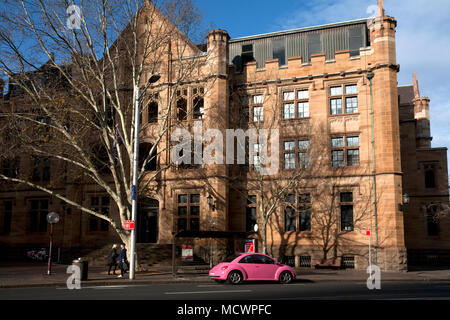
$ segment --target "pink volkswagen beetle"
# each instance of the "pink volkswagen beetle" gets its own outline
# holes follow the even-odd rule
[[[219,264],[209,271],[209,277],[217,282],[222,283],[226,281],[232,284],[238,284],[244,281],[278,281],[283,284],[287,284],[296,279],[296,273],[291,267],[279,263],[273,258],[267,255],[250,253],[245,253],[236,257],[235,256]]]

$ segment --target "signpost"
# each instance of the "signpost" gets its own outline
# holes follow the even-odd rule
[[[367,229],[366,232],[366,234],[369,238],[369,260],[370,274],[372,274],[372,267],[371,250],[371,229]]]

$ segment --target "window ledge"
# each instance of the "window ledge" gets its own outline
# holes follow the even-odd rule
[[[345,116],[349,117],[354,116],[360,116],[361,113],[359,112],[357,113],[349,113],[341,114],[331,115],[330,113],[329,117],[332,118],[337,117],[335,118],[341,117],[345,117]]]

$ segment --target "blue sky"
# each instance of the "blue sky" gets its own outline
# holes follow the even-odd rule
[[[450,0],[385,0],[384,3],[387,14],[396,18],[398,22],[397,35],[397,58],[401,68],[398,78],[399,85],[412,84],[412,73],[417,71],[421,95],[431,97],[431,128],[434,139],[432,143],[433,147],[446,147],[450,149],[450,22],[448,16],[450,12]],[[376,0],[271,0],[230,0],[226,1],[208,0],[195,0],[202,11],[205,25],[213,21],[214,27],[227,30],[232,38],[270,32],[344,21],[369,17],[368,9],[377,4]]]

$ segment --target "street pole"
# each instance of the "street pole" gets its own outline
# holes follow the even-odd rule
[[[375,137],[374,118],[374,114],[373,91],[373,85],[372,81],[374,77],[374,72],[370,72],[366,75],[370,83],[370,91],[371,113],[372,139],[372,146],[373,168],[373,181],[374,203],[374,208],[375,236],[374,259],[374,264],[377,265],[377,259],[378,237],[378,221],[377,210],[378,206],[377,201],[377,192],[376,169],[375,146]]]
[[[369,240],[369,264],[370,270],[369,268],[370,274],[371,276],[372,274],[372,266],[371,251],[371,246],[372,234],[370,231]]]
[[[131,231],[130,261],[130,272],[129,279],[134,281],[135,277],[136,253],[136,234],[137,222],[136,220],[138,204],[138,197],[139,187],[138,178],[139,156],[139,145],[140,123],[140,98],[141,100],[140,90],[139,86],[137,86],[134,106],[135,110],[134,144],[133,171],[132,198],[132,221],[134,221],[134,227]],[[149,82],[151,84],[157,82],[162,77],[158,74],[154,74],[150,77]]]
[[[135,226],[131,232],[130,264],[130,270],[129,279],[134,281],[135,277],[135,270],[136,258],[135,260],[136,252],[136,223],[138,192],[138,172],[139,150],[139,140],[140,118],[140,106],[139,102],[140,98],[140,91],[139,87],[136,88],[135,105],[135,117],[134,140],[134,147],[133,170],[132,199],[132,215],[131,220],[135,221]]]
[[[50,275],[51,275],[51,267],[52,263],[51,260],[52,254],[52,250],[53,232],[53,223],[51,223],[50,226],[50,239],[49,252],[48,265],[48,269],[47,274]]]
[[[46,217],[47,221],[50,225],[50,243],[49,248],[48,267],[47,274],[50,275],[51,275],[51,269],[52,262],[51,260],[52,256],[52,252],[53,232],[53,225],[59,222],[59,215],[56,213],[52,212],[46,215],[48,216]]]

